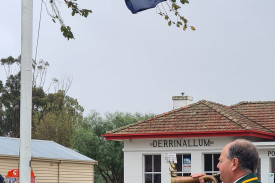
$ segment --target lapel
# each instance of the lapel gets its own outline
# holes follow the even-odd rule
[[[237,183],[244,183],[255,182],[253,181],[258,182],[258,179],[255,173],[251,173],[249,174],[248,174],[236,182]]]

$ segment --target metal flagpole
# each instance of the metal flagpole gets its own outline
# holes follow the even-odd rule
[[[22,0],[21,15],[21,85],[20,108],[20,138],[19,161],[19,171],[20,183],[31,183],[31,174],[30,176],[31,168],[31,120],[32,116],[31,112],[32,100],[32,37],[33,5],[33,0]]]

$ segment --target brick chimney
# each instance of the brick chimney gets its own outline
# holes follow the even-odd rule
[[[184,96],[184,93],[182,93],[182,96],[172,96],[173,104],[173,110],[181,107],[186,106],[190,104],[192,104],[193,98],[194,97],[188,96]]]

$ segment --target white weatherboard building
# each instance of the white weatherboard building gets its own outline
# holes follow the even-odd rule
[[[227,106],[208,101],[203,100],[196,103],[183,106],[178,108],[174,106],[174,110],[161,114],[150,119],[107,132],[104,136],[107,140],[119,140],[124,142],[124,183],[166,183],[170,182],[169,164],[168,160],[176,154],[176,158],[174,157],[179,176],[184,176],[199,172],[204,172],[208,174],[213,174],[218,172],[217,165],[219,156],[222,149],[226,144],[238,138],[243,138],[252,141],[258,150],[260,158],[260,164],[258,168],[257,173],[262,182],[267,183],[273,183],[274,179],[275,165],[275,101],[257,102],[242,102],[231,106]],[[177,100],[190,100],[190,97],[172,97]],[[189,102],[184,101],[185,104]],[[177,107],[179,102],[177,101]]]

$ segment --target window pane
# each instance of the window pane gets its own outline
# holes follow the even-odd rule
[[[212,171],[212,154],[205,154],[204,157],[204,171]]]
[[[192,174],[190,173],[183,173],[183,176],[190,176]]]
[[[145,155],[145,172],[152,172],[152,155]]]
[[[145,183],[152,183],[152,174],[145,174]]]
[[[176,168],[178,172],[182,172],[182,163],[183,165],[182,155],[177,155],[176,158],[177,156],[177,161]]]
[[[154,172],[161,172],[161,156],[159,155],[154,155]]]
[[[219,171],[219,169],[217,167],[218,161],[219,163],[219,158],[220,154],[214,154],[214,171]]]
[[[191,159],[191,154],[187,154],[183,155],[183,158],[187,158]]]
[[[154,183],[161,183],[161,174],[154,174]]]

